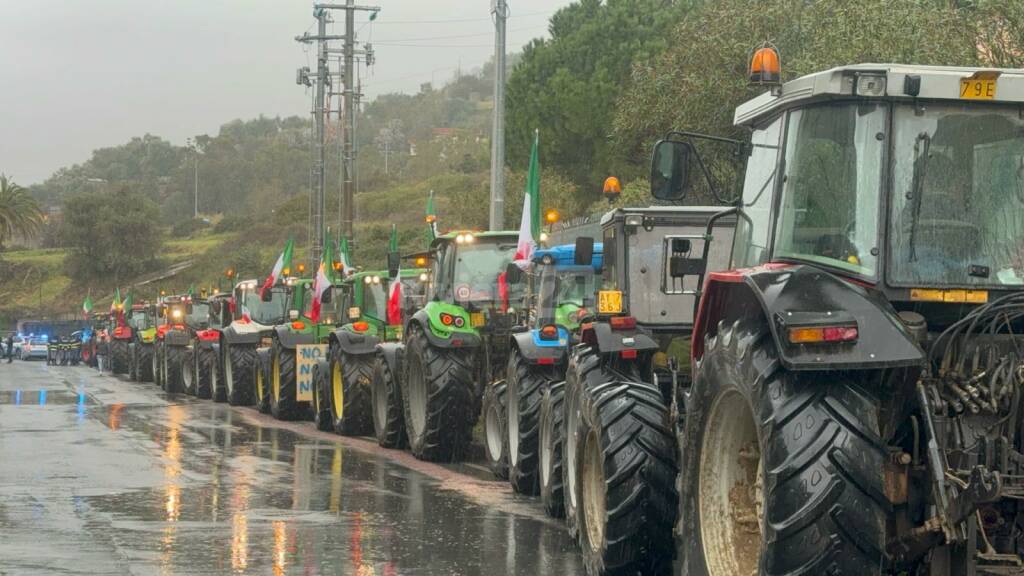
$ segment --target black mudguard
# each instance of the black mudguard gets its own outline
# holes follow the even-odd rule
[[[164,336],[164,344],[170,346],[186,346],[191,343],[191,339],[188,333],[182,330],[168,330]]]
[[[425,311],[421,310],[414,314],[409,324],[417,323],[423,330],[431,346],[439,348],[479,348],[482,344],[482,338],[478,335],[467,333],[458,333],[449,338],[443,338],[435,335],[429,326],[429,318]]]
[[[588,327],[583,329],[582,341],[595,345],[600,354],[614,353],[629,350],[635,350],[639,352],[659,349],[658,343],[648,334],[640,330],[613,330],[608,322],[594,322]]]
[[[926,355],[901,322],[892,306],[877,292],[842,279],[814,266],[801,265],[787,268],[759,269],[743,277],[764,311],[783,366],[791,370],[854,369],[887,368],[921,366]],[[858,336],[855,342],[818,344],[790,344],[787,328],[798,321],[828,323],[831,318],[856,320]]]
[[[561,364],[566,360],[568,346],[541,347],[535,343],[532,331],[528,331],[512,335],[513,343],[518,349],[522,357],[528,362],[532,364],[536,364],[543,358],[553,358],[555,364]]]
[[[342,329],[338,329],[332,333],[330,338],[332,346],[338,346],[341,351],[349,355],[364,355],[373,353],[380,341],[377,336],[365,334],[358,334]]]
[[[285,326],[276,326],[274,329],[275,336],[282,347],[286,349],[294,349],[297,345],[304,344],[315,344],[316,340],[313,334],[299,333],[291,331]]]

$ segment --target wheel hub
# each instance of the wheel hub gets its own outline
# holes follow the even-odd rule
[[[331,370],[332,394],[333,398],[332,411],[334,418],[338,420],[342,419],[344,414],[344,382],[340,362],[333,362]]]
[[[709,576],[752,575],[757,573],[762,541],[763,505],[763,470],[756,425],[750,408],[745,398],[736,390],[728,390],[718,397],[710,410],[704,433],[698,475],[698,502],[701,537]]]
[[[487,447],[491,460],[497,462],[502,458],[502,433],[500,423],[500,417],[496,405],[493,404],[489,406],[486,416],[485,423]]]

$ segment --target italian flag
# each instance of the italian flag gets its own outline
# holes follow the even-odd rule
[[[533,252],[536,248],[541,226],[540,185],[538,150],[539,144],[539,133],[535,130],[535,137],[532,147],[528,174],[526,184],[517,249],[513,259],[521,269],[525,269],[528,265]]]
[[[348,240],[346,237],[342,237],[339,243],[339,261],[341,265],[341,272],[343,277],[347,276],[355,272],[355,268],[351,263],[352,261],[349,248]]]
[[[387,304],[387,323],[390,325],[402,325],[401,310],[401,293],[402,289],[400,264],[398,274],[390,280]],[[398,251],[397,230],[393,224],[390,241],[389,252],[394,253]]]
[[[428,225],[428,230],[427,241],[428,245],[437,237],[437,218],[434,206],[434,191],[431,189],[427,202],[425,216],[425,220]]]
[[[313,298],[310,315],[310,320],[314,323],[319,323],[321,315],[322,301],[322,296],[334,285],[334,271],[332,243],[329,237],[325,239],[325,243],[321,261],[319,265],[313,288]]]
[[[115,290],[115,294],[111,303],[110,310],[111,313],[115,313],[121,305],[121,298],[119,290],[119,286]]]
[[[289,238],[282,253],[279,256],[270,274],[265,281],[261,289],[261,298],[264,297],[266,291],[272,288],[281,278],[291,266],[293,249],[293,240]]]
[[[93,309],[93,302],[91,298],[91,295],[87,295],[83,302],[82,307],[83,315],[87,318]]]

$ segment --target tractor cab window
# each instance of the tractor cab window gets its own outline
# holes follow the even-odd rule
[[[127,324],[135,330],[144,330],[150,327],[149,317],[142,311],[133,311],[130,315]]]
[[[270,290],[270,300],[265,302],[260,299],[260,289],[244,291],[236,302],[238,308],[236,312],[240,315],[248,315],[251,320],[257,323],[267,325],[273,325],[281,323],[287,315],[288,292],[285,287],[277,286]]]
[[[889,275],[893,285],[952,287],[1024,285],[1024,122],[1018,108],[989,105],[935,103],[918,110],[909,105],[897,107],[894,114],[893,169],[893,188],[890,212]]]
[[[191,311],[187,313],[186,323],[190,326],[196,327],[201,326],[207,326],[209,317],[209,305],[204,302],[194,302],[191,306]]]
[[[617,238],[620,231],[619,226],[614,225],[605,229],[602,236],[603,248],[603,254],[602,289],[607,290],[619,290],[620,288],[617,275],[620,264],[621,255],[618,249],[618,243]]]
[[[498,277],[507,267],[515,253],[516,244],[500,244],[479,239],[473,243],[460,245],[455,249],[451,285],[452,293],[456,302],[492,302],[498,300]]]
[[[734,267],[750,267],[765,263],[768,259],[768,250],[771,226],[771,210],[773,202],[780,148],[780,140],[783,122],[781,116],[776,118],[767,125],[754,130],[751,136],[751,151],[748,159],[743,190],[743,212],[738,221],[734,239]]]
[[[886,106],[877,103],[860,102],[822,105],[793,111],[788,116],[785,159],[785,173],[773,258],[800,260],[836,268],[858,275],[871,276],[875,275],[878,247],[879,193],[883,168],[883,154],[886,137]]]
[[[596,277],[592,266],[545,266],[541,272],[538,289],[537,314],[537,326],[556,324],[572,330],[578,327],[580,314],[585,308],[593,306],[596,290]]]
[[[363,300],[363,314],[378,320],[386,320],[387,316],[387,296],[383,282],[364,284]]]

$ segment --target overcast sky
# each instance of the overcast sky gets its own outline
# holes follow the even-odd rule
[[[0,0],[0,170],[24,186],[41,181],[58,168],[87,160],[93,148],[116,145],[148,132],[181,145],[189,135],[216,133],[220,125],[233,119],[308,113],[309,97],[294,81],[296,67],[313,64],[314,53],[293,40],[305,31],[315,32],[311,0]],[[494,52],[489,0],[358,0],[357,5],[381,5],[382,12],[372,25],[363,13],[356,19],[360,40],[374,43],[378,63],[368,71],[363,68],[364,92],[370,97],[385,92],[415,92],[423,81],[440,83],[451,76],[460,64],[465,71],[480,66]],[[510,0],[509,51],[516,51],[531,38],[546,35],[547,17],[570,0]],[[342,13],[337,13],[334,33],[343,34]]]

